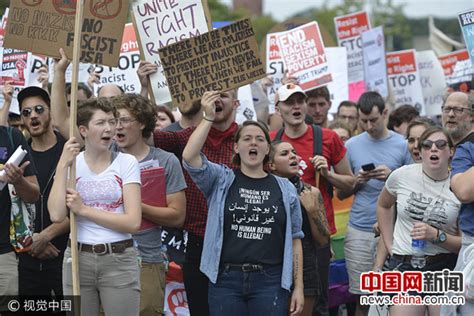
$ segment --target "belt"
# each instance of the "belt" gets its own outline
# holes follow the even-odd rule
[[[224,264],[223,266],[225,270],[230,270],[246,272],[252,272],[261,271],[265,270],[263,265],[255,264],[244,263],[246,264]]]
[[[128,248],[133,246],[133,239],[127,239],[129,240],[124,240],[116,242],[110,243],[103,243],[91,245],[77,242],[79,251],[94,253],[98,255],[103,255],[111,253],[122,253]],[[71,242],[72,241],[68,240],[68,246],[71,247]]]
[[[426,264],[429,264],[435,262],[439,262],[450,258],[455,255],[451,253],[441,253],[443,254],[439,254],[431,256],[424,256],[425,258]],[[411,263],[412,255],[401,255],[393,254],[392,257],[403,262],[404,263]]]

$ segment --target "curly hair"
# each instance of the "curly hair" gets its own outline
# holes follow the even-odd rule
[[[112,100],[117,109],[124,109],[129,111],[130,113],[139,123],[144,125],[144,129],[142,131],[142,136],[145,138],[149,138],[152,134],[155,128],[156,118],[155,106],[146,98],[138,94],[127,93],[119,96],[114,97]]]

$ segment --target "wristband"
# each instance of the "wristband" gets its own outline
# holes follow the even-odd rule
[[[205,114],[203,115],[203,119],[210,122],[214,122],[214,119],[210,120],[212,119],[207,118]]]

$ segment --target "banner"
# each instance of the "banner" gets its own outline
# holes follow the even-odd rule
[[[140,61],[140,52],[134,28],[132,22],[125,25],[124,35],[122,41],[121,52],[119,60],[118,67],[112,67],[96,65],[95,72],[99,74],[100,78],[100,83],[95,85],[96,91],[106,84],[115,84],[121,87],[125,93],[140,93],[141,85],[137,73]]]
[[[288,71],[288,76],[297,78],[299,83],[303,90],[307,91],[328,84],[332,79],[329,69],[324,46],[317,22],[311,22],[288,31],[277,33],[277,43],[279,47],[279,51],[284,64],[284,69]]]
[[[195,100],[199,100],[206,91],[224,91],[240,87],[259,79],[266,75],[263,63],[260,59],[254,32],[249,19],[245,19],[190,39],[186,39],[159,49],[160,58],[162,61],[174,105],[189,104]]]
[[[24,50],[38,54],[60,58],[59,49],[64,47],[67,57],[72,60],[74,34],[75,12],[77,0],[66,1],[21,0],[23,1],[10,1],[10,8],[4,44],[5,47]],[[116,66],[118,62],[123,29],[127,17],[129,0],[100,1],[94,0],[85,0],[84,7],[84,19],[82,27],[81,50],[80,61],[86,63],[94,63],[112,66]]]
[[[163,104],[172,100],[158,50],[163,47],[189,38],[198,36],[209,31],[209,27],[206,20],[205,10],[201,0],[176,0],[171,2],[163,1],[140,0],[133,3],[133,13],[135,26],[144,56],[145,60],[152,62],[158,65],[158,71],[150,76],[152,88],[152,92],[157,104]]]
[[[467,49],[471,59],[471,63],[474,64],[474,9],[469,9],[469,10],[462,12],[458,14],[459,21],[463,34]]]
[[[331,73],[333,81],[327,85],[330,93],[331,107],[328,113],[337,113],[337,109],[340,103],[349,99],[348,80],[347,57],[347,51],[345,47],[325,47],[326,54],[329,66],[329,70]]]
[[[358,99],[365,90],[363,61],[362,44],[360,35],[371,28],[368,13],[364,11],[354,13],[334,18],[336,33],[339,46],[347,47],[349,80],[349,90],[350,100],[357,102]]]
[[[3,85],[7,82],[11,82],[15,86],[25,86],[28,79],[27,77],[28,73],[27,67],[28,57],[28,52],[20,50],[7,48],[3,48],[0,53],[1,69],[0,81],[0,85]]]
[[[416,56],[424,100],[425,115],[432,116],[441,115],[441,107],[443,104],[443,97],[447,86],[442,68],[440,63],[433,50],[428,51],[416,52]]]
[[[385,100],[388,96],[388,88],[387,69],[385,55],[385,48],[383,27],[379,26],[362,33],[361,35],[363,58],[363,66],[365,85],[366,91],[377,91]]]
[[[395,107],[396,107],[406,104],[413,106],[419,111],[421,115],[425,115],[423,94],[415,54],[415,49],[386,53],[388,78],[391,89],[394,96]]]

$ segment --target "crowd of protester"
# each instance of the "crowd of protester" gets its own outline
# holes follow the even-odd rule
[[[472,262],[474,235],[474,154],[472,126],[474,95],[461,92],[447,92],[439,118],[422,118],[413,106],[405,105],[395,109],[376,92],[364,92],[357,102],[343,101],[330,119],[330,92],[326,86],[303,92],[296,78],[286,77],[276,94],[275,113],[238,125],[234,118],[239,104],[236,90],[206,92],[200,101],[180,106],[178,118],[165,104],[157,106],[148,99],[147,76],[156,71],[156,65],[141,61],[138,73],[142,87],[141,94],[126,94],[117,85],[107,84],[93,94],[96,74],[86,83],[78,86],[78,113],[73,135],[69,135],[69,111],[71,86],[66,84],[65,73],[69,62],[61,50],[61,58],[55,62],[53,83],[49,92],[48,86],[24,88],[18,95],[20,116],[8,115],[13,93],[11,84],[5,84],[3,91],[5,102],[0,112],[0,166],[5,172],[0,181],[8,183],[25,203],[35,203],[36,215],[31,247],[28,252],[15,253],[10,243],[10,192],[7,185],[0,193],[0,295],[39,295],[59,297],[72,294],[72,269],[69,212],[76,213],[82,315],[98,315],[101,310],[107,315],[163,315],[167,252],[161,241],[162,226],[187,231],[186,255],[182,267],[190,315],[329,315],[329,269],[332,256],[330,238],[336,231],[333,199],[351,199],[352,203],[344,247],[350,293],[362,296],[360,277],[363,272],[386,270],[411,271],[464,271],[467,283],[474,282]],[[474,314],[474,294],[471,287],[464,293],[467,299],[463,306],[390,306],[391,315],[470,315]],[[158,206],[151,203],[142,183],[145,172],[153,167],[164,167],[164,176],[163,203]],[[5,163],[19,145],[29,151],[20,166]],[[421,241],[426,245],[422,249],[423,264],[413,265],[413,241]],[[76,166],[75,190],[68,187],[69,168],[75,162]],[[367,315],[369,308],[358,303],[349,314]],[[0,312],[4,311],[6,302],[0,300]]]

